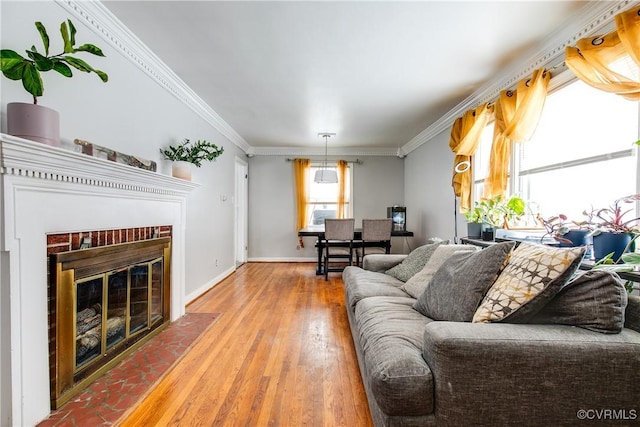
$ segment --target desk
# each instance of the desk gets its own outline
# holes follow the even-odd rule
[[[324,237],[324,225],[319,226],[311,226],[299,230],[298,237],[316,237],[317,239],[316,245],[317,249],[318,257],[317,261],[316,274],[320,275],[324,274],[322,264],[322,247],[320,242]],[[394,230],[390,233],[392,237],[411,237],[415,234],[410,231],[404,231]],[[362,239],[362,228],[358,228],[354,230],[354,241]]]

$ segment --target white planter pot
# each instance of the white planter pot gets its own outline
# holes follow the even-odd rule
[[[176,178],[185,179],[183,180],[191,181],[191,174],[192,164],[188,162],[182,161],[174,161],[172,167],[172,176]]]
[[[37,104],[21,103],[9,103],[7,106],[7,132],[11,135],[54,146],[60,146],[60,137],[59,114],[57,111],[51,109]]]

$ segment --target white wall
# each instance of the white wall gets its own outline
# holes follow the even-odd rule
[[[81,22],[73,18],[62,8],[51,1],[41,2],[2,2],[2,47],[22,52],[33,44],[40,49],[42,43],[33,22],[38,20],[44,23],[51,40],[51,52],[61,50],[60,22],[71,18],[78,31],[76,36],[77,44],[92,43],[102,48],[107,58],[78,54],[91,65],[108,73],[110,81],[105,84],[95,75],[76,71],[70,80],[53,72],[43,73],[45,91],[38,103],[60,111],[62,143],[71,145],[74,138],[84,139],[119,151],[160,162],[159,148],[186,138],[195,139],[206,139],[224,147],[225,153],[214,162],[194,170],[193,180],[202,184],[188,198],[187,251],[187,295],[196,292],[233,268],[233,216],[232,197],[228,197],[226,202],[221,202],[221,195],[232,196],[234,188],[233,169],[235,155],[245,156],[243,152],[188,107],[163,88]],[[21,82],[1,78],[2,131],[6,133],[6,104],[10,102],[31,102],[31,96],[22,87]]]
[[[451,185],[454,156],[448,145],[449,143],[450,130],[445,130],[428,142],[412,152],[405,159],[405,200],[408,214],[407,227],[415,232],[415,245],[424,244],[428,238],[437,237],[444,239],[454,239],[454,197]],[[463,215],[458,214],[458,236],[466,236],[466,228]]]
[[[299,249],[295,223],[293,164],[281,156],[257,156],[249,159],[249,260],[285,260],[300,261],[317,259],[314,247],[315,238],[304,238],[305,249]],[[358,228],[363,218],[379,218],[386,217],[386,207],[404,203],[403,191],[404,185],[404,161],[396,157],[372,157],[359,157],[363,164],[352,164],[353,178],[354,207],[353,214]],[[393,238],[392,245],[394,252],[402,250],[403,243],[401,239]],[[346,156],[344,160],[351,161],[357,159]]]

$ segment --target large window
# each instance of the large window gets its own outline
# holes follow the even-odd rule
[[[309,225],[324,225],[324,218],[337,218],[337,208],[339,184],[318,183],[314,182],[314,178],[316,171],[322,168],[322,164],[312,164],[309,170],[308,182],[310,183],[307,216]],[[347,167],[345,186],[345,218],[352,217],[351,188],[352,188],[351,167]]]
[[[639,138],[639,103],[626,100],[618,96],[597,90],[579,81],[575,81],[547,96],[542,116],[533,138],[528,142],[515,144],[510,174],[510,188],[525,199],[538,204],[540,213],[545,216],[563,213],[574,219],[581,220],[583,211],[607,206],[616,199],[637,192],[637,147],[635,143]],[[474,196],[482,195],[493,131],[492,126],[483,136],[481,147],[475,157],[475,167]]]

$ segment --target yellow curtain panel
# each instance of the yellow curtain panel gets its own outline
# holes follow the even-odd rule
[[[513,143],[527,141],[533,136],[543,110],[551,74],[547,70],[539,69],[534,71],[532,78],[522,80],[518,83],[515,91],[507,90],[501,92],[495,106],[495,118],[493,142],[490,155],[488,176],[485,181],[484,192],[484,198],[490,198],[505,194],[508,182],[509,165]]]
[[[471,158],[474,154],[479,144],[481,135],[489,120],[493,112],[493,107],[485,103],[475,109],[466,111],[463,116],[456,119],[452,128],[449,145],[451,149],[455,154],[452,182],[455,196],[460,197],[460,212],[464,213],[469,211],[471,204],[472,175]]]
[[[620,95],[626,99],[634,101],[640,101],[640,81],[612,69],[612,64],[625,56],[630,56],[635,63],[640,67],[640,5],[615,16],[616,30],[603,36],[597,36],[581,39],[577,42],[575,47],[571,46],[566,48],[565,57],[566,66],[581,80],[595,88]]]
[[[296,220],[296,233],[307,225],[307,221],[308,189],[308,172],[310,165],[310,159],[293,159],[295,190]],[[299,236],[298,241],[299,246],[304,248],[303,240]]]
[[[346,182],[347,162],[344,160],[339,160],[337,163],[338,187],[337,208],[337,218],[346,218],[345,212],[346,208],[345,200]]]

